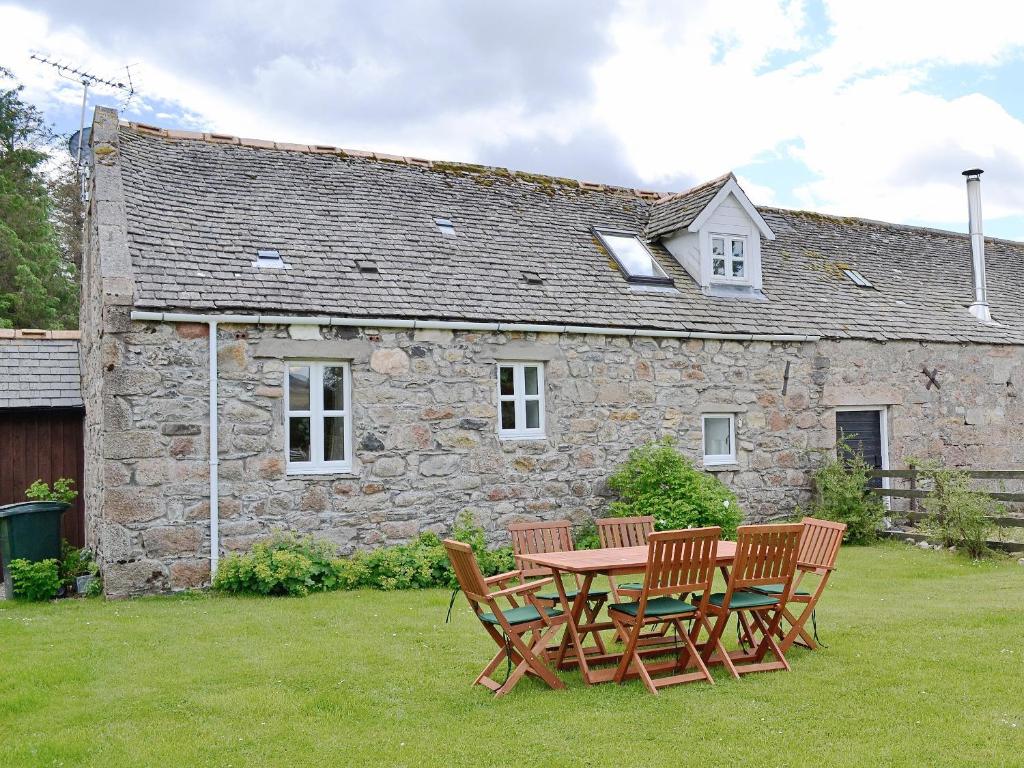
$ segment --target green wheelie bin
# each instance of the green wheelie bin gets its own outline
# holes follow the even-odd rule
[[[8,598],[14,597],[8,565],[14,559],[25,559],[31,561],[39,561],[50,558],[59,559],[61,550],[61,517],[70,507],[69,503],[53,501],[33,501],[0,506],[0,561],[3,565],[5,590]]]

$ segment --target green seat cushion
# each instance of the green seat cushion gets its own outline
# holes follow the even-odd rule
[[[540,615],[534,606],[521,606],[516,608],[503,611],[503,614],[510,625],[533,622],[540,619]],[[493,613],[487,612],[479,614],[480,621],[494,625],[500,624],[497,618]],[[544,611],[547,616],[552,618],[562,615],[563,611],[553,608],[545,608]]]
[[[772,596],[757,592],[741,590],[733,593],[730,605],[730,609],[741,610],[758,607],[769,606],[774,605],[778,603],[778,599]],[[714,605],[718,606],[722,605],[725,597],[725,593],[713,593],[709,598],[709,602]]]
[[[668,596],[662,596],[648,600],[645,610],[645,616],[651,617],[691,613],[697,611],[694,606],[684,601]],[[609,611],[613,610],[636,617],[639,609],[639,602],[624,603],[612,604],[608,606]]]
[[[622,590],[626,590],[641,591],[643,587],[643,584],[639,582],[629,582],[631,583],[618,584],[616,589]]]
[[[541,600],[546,600],[557,601],[560,599],[557,591],[538,593],[537,598]],[[608,594],[608,590],[590,590],[588,593],[588,599],[606,598]],[[574,600],[579,593],[578,588],[566,588],[565,593],[568,600]]]
[[[753,591],[771,595],[777,595],[781,594],[784,588],[784,584],[770,584],[749,588]],[[798,589],[794,594],[802,596],[810,596],[811,593],[807,591]]]

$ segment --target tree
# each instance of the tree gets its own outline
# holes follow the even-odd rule
[[[68,228],[80,213],[69,212],[67,195],[58,195],[62,208],[55,204],[54,191],[59,189],[61,183],[46,176],[46,164],[50,160],[55,138],[38,109],[22,100],[23,85],[0,86],[0,327],[76,328],[78,313],[76,255],[70,252],[77,242],[77,236],[72,237]],[[0,66],[0,81],[11,81],[12,73]]]

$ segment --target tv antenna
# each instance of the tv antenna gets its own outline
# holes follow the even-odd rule
[[[127,84],[109,79],[99,77],[76,67],[56,61],[41,55],[33,53],[30,58],[52,67],[57,71],[60,76],[66,79],[79,82],[83,89],[79,131],[77,133],[77,147],[75,151],[76,165],[81,166],[87,101],[89,86],[102,85],[124,94],[123,110],[134,95],[135,91],[131,76],[130,68],[126,65]]]

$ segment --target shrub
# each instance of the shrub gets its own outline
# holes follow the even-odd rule
[[[876,540],[884,512],[884,506],[881,500],[869,492],[868,484],[873,467],[867,464],[863,457],[841,440],[836,446],[837,456],[829,460],[814,473],[816,497],[811,513],[814,517],[847,524],[843,542],[854,544],[865,544]]]
[[[657,531],[695,527],[720,526],[724,538],[734,538],[743,515],[734,494],[713,475],[699,470],[685,457],[677,451],[670,437],[634,449],[626,462],[608,481],[608,485],[620,498],[609,506],[610,516],[624,517],[650,515],[655,517]]]
[[[922,527],[928,535],[937,538],[946,547],[956,547],[975,559],[990,553],[986,540],[993,534],[995,527],[990,518],[1003,513],[1003,508],[986,493],[970,489],[970,475],[963,470],[944,469],[936,462],[923,462],[920,466],[922,478],[932,484],[928,494],[921,502],[928,516],[923,522]]]
[[[370,588],[386,590],[452,587],[456,582],[440,537],[430,532],[425,532],[412,542],[357,554],[346,561],[342,582],[345,589]],[[476,554],[481,571],[487,576],[511,570],[514,566],[511,549],[507,547],[494,550],[487,550],[483,529],[477,525],[469,512],[463,512],[457,519],[453,528],[452,538],[470,545]]]
[[[600,537],[594,520],[589,520],[580,527],[575,536],[575,547],[579,550],[597,549],[601,547]]]
[[[54,481],[52,490],[48,484],[38,478],[25,492],[26,498],[35,501],[57,501],[70,504],[77,498],[78,492],[70,487],[74,484],[74,480],[69,478],[59,478]]]
[[[277,533],[269,540],[255,544],[249,553],[229,556],[219,567],[213,583],[214,588],[229,593],[300,596],[313,592],[340,588],[345,565],[337,556],[335,549],[329,542],[297,537],[290,534]]]
[[[53,599],[56,595],[61,586],[58,561],[52,558],[34,562],[19,558],[13,560],[8,564],[15,598],[31,601],[43,601]]]

